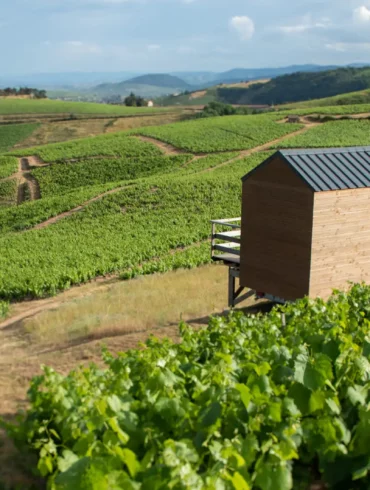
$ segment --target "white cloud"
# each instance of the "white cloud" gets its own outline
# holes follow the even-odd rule
[[[286,34],[292,34],[305,32],[314,29],[324,29],[330,27],[331,23],[330,19],[326,18],[319,19],[318,21],[313,21],[310,15],[306,15],[296,24],[277,27],[277,30]]]
[[[99,55],[103,53],[103,49],[99,45],[91,43],[87,43],[79,41],[67,41],[62,43],[61,43],[60,47],[64,52],[75,56],[92,55]]]
[[[369,52],[370,50],[370,43],[362,42],[364,43],[355,43],[357,42],[351,43],[337,42],[335,43],[329,43],[325,45],[326,48],[333,51],[342,52],[349,52],[353,51],[360,52]]]
[[[157,51],[161,49],[161,46],[157,44],[151,44],[147,46],[148,51]]]
[[[370,9],[369,9],[365,6],[361,6],[357,8],[356,8],[353,13],[353,18],[356,23],[360,24],[369,23],[370,21]]]
[[[254,34],[255,30],[255,26],[253,20],[246,16],[233,16],[230,21],[230,27],[235,30],[238,34],[241,40],[246,41],[252,38]]]

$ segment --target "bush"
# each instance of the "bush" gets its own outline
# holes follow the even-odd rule
[[[195,331],[184,324],[179,327],[183,338],[182,344],[151,338],[143,350],[132,350],[115,357],[104,351],[105,370],[93,365],[64,376],[46,367],[43,375],[34,379],[29,392],[31,407],[22,418],[19,426],[6,425],[8,432],[23,451],[34,451],[38,456],[38,471],[47,478],[50,489],[138,489],[142,490],[177,489],[248,489],[275,490],[306,489],[313,478],[333,489],[367,489],[369,480],[370,408],[369,404],[370,374],[370,287],[356,284],[348,294],[338,292],[328,301],[305,299],[265,315],[249,316],[234,312],[227,318],[213,318],[205,330]]]

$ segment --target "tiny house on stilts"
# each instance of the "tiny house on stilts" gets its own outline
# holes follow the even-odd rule
[[[282,302],[293,300],[306,296],[327,298],[334,289],[347,287],[349,282],[370,282],[370,147],[304,150],[280,150],[242,178],[242,217],[231,220],[216,220],[212,222],[212,259],[229,265],[229,305],[233,306],[245,298],[241,295],[246,287],[259,296]],[[236,278],[239,278],[240,286],[236,288]]]

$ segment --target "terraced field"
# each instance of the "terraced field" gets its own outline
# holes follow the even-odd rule
[[[217,117],[209,119],[202,119],[158,127],[153,127],[139,131],[140,134],[154,138],[165,142],[187,151],[198,153],[208,153],[221,151],[240,150],[251,149],[269,142],[278,139],[303,127],[303,126],[295,124],[277,124],[272,116],[231,116],[229,117]]]
[[[303,134],[297,136],[293,136],[274,146],[277,148],[300,148],[335,147],[370,146],[370,120],[347,120],[345,121],[338,121],[330,122],[316,126],[309,131]]]
[[[39,124],[31,123],[29,124],[22,124],[12,125],[14,124],[0,126],[0,154],[8,151],[15,145],[19,142],[25,139],[33,133],[39,126]],[[1,105],[1,99],[0,102]]]
[[[346,121],[298,125],[278,122],[279,114],[259,116],[238,116],[204,119],[158,127],[150,127],[137,134],[133,131],[118,133],[15,151],[0,160],[3,202],[8,206],[0,210],[0,248],[5,251],[0,255],[0,298],[9,300],[48,295],[95,277],[118,272],[124,277],[157,270],[157,261],[176,251],[181,256],[183,250],[208,240],[210,219],[240,214],[241,176],[271,154],[266,152],[276,147],[347,145],[368,145],[370,121]],[[191,259],[179,259],[181,264],[209,262],[209,257],[201,246],[188,253]],[[11,206],[14,193],[14,174],[25,191],[18,187],[18,206]]]

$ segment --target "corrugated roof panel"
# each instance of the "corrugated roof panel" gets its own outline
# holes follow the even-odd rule
[[[334,190],[363,188],[370,187],[370,147],[353,147],[349,148],[304,149],[290,150],[281,150],[271,157],[281,156],[310,187],[316,192]],[[245,180],[251,174],[249,173],[242,179]],[[269,159],[264,163],[269,163]]]

